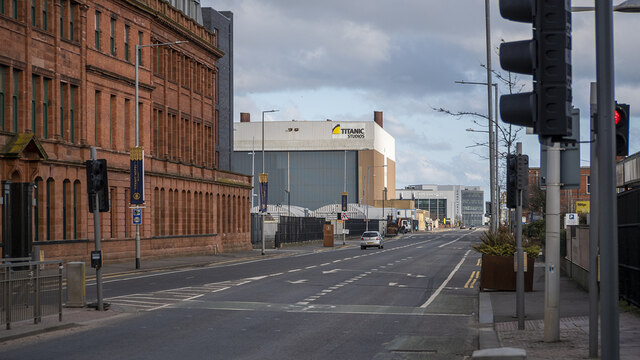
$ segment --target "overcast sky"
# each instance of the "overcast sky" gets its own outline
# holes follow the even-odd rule
[[[201,6],[234,13],[234,33],[235,121],[239,121],[239,112],[250,112],[253,120],[260,119],[262,110],[279,109],[278,113],[266,114],[265,119],[279,121],[300,120],[373,121],[373,111],[384,111],[384,127],[396,140],[396,188],[412,184],[455,184],[481,186],[485,188],[485,198],[489,198],[489,165],[486,148],[473,145],[487,141],[488,134],[466,132],[467,128],[486,131],[486,119],[472,116],[457,117],[437,112],[432,108],[443,108],[455,112],[487,113],[487,86],[454,84],[460,80],[486,83],[486,50],[484,0],[433,1],[429,0],[203,0]],[[615,13],[614,18],[615,90],[618,101],[631,104],[631,133],[630,154],[640,150],[640,126],[634,122],[640,109],[640,72],[637,65],[640,57],[640,14]],[[572,52],[573,78],[573,105],[581,109],[581,138],[587,140],[589,132],[589,83],[595,80],[595,24],[593,12],[573,13]],[[531,25],[503,20],[499,14],[498,0],[491,0],[491,24],[492,68],[500,70],[497,48],[501,42],[531,38]],[[531,166],[539,166],[539,144],[535,135],[527,135],[520,131],[524,152],[529,155]],[[583,145],[581,166],[589,166],[588,144]],[[530,89],[531,77],[518,75],[525,92]],[[592,5],[593,1],[573,0],[573,6]],[[508,91],[506,86],[499,84],[500,94]]]

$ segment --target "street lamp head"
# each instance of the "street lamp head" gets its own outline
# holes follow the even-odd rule
[[[632,13],[636,13],[640,12],[640,0],[626,0],[620,4],[613,7],[614,11],[621,12]]]

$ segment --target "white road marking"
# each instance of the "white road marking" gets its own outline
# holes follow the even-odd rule
[[[451,279],[456,272],[458,271],[462,264],[471,250],[470,248],[465,254],[458,264],[455,267],[444,282],[441,285],[431,296],[425,303],[420,306],[420,308],[425,308],[431,304]]]
[[[301,280],[291,281],[286,281],[292,284],[301,284],[306,282],[308,280],[304,279],[299,279]]]

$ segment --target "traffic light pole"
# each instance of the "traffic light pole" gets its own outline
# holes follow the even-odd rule
[[[596,65],[597,71],[596,78],[598,89],[597,99],[598,163],[598,179],[599,221],[599,230],[601,265],[601,335],[602,359],[620,359],[619,340],[618,277],[618,244],[615,169],[615,162],[614,113],[614,75],[613,52],[613,9],[611,0],[595,1],[596,19]]]
[[[590,164],[590,183],[597,186],[591,186],[590,197],[590,213],[589,236],[589,358],[598,358],[598,319],[599,315],[598,304],[598,299],[599,295],[598,291],[597,268],[599,223],[599,211],[598,180],[598,165],[597,148],[598,146],[596,129],[597,113],[597,84],[593,81],[590,85],[590,103],[591,125]]]
[[[95,251],[101,251],[101,246],[100,239],[101,235],[100,230],[100,221],[99,200],[99,196],[97,192],[89,195],[94,197],[94,207],[93,211],[94,223],[94,227]],[[96,277],[97,299],[97,311],[104,311],[103,297],[103,293],[101,267],[97,265],[96,270]],[[97,160],[97,152],[95,147],[91,147],[91,160]]]
[[[518,187],[517,194],[517,203],[515,221],[516,219],[516,250],[517,262],[516,285],[516,312],[518,320],[518,330],[525,330],[524,318],[525,316],[524,281],[524,253],[522,243],[522,218],[523,190]],[[516,142],[516,153],[518,156],[522,155],[522,142]]]
[[[544,342],[556,342],[560,340],[559,327],[559,291],[560,269],[560,167],[560,151],[562,150],[559,143],[556,142],[551,144],[547,148],[547,174],[546,197],[546,231],[545,256],[546,260],[545,269],[545,300],[544,323]]]

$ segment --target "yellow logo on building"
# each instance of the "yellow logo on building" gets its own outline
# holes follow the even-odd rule
[[[334,126],[332,130],[332,134],[336,135],[340,135],[341,133],[341,128],[339,124],[335,126]]]

